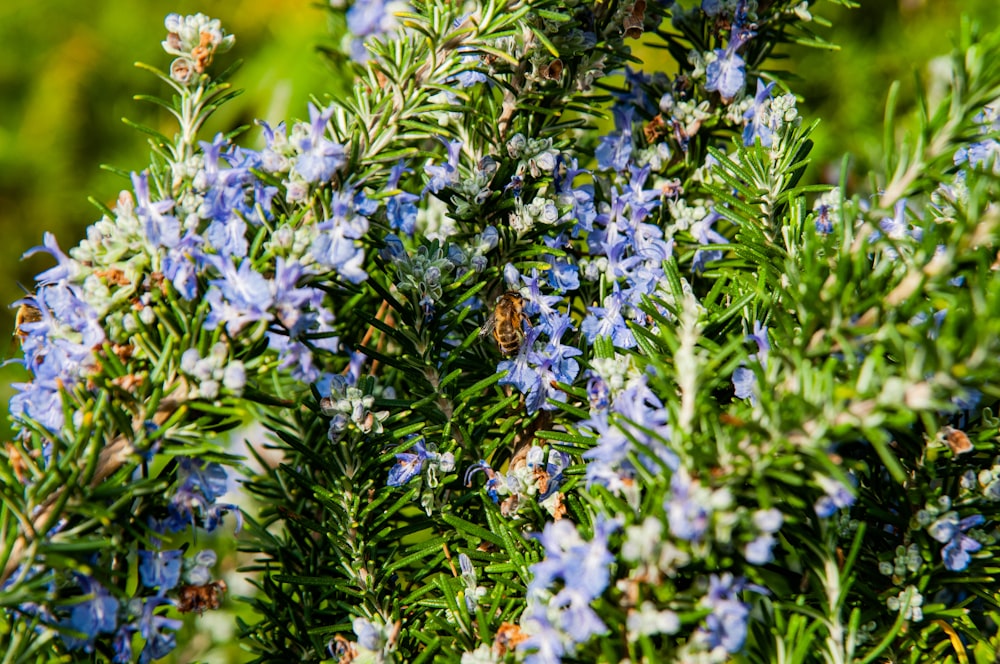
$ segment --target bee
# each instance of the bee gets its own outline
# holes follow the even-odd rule
[[[644,29],[644,24],[646,5],[646,0],[638,0],[634,4],[629,13],[624,17],[623,24],[623,35],[627,38],[637,39],[642,36]]]
[[[221,606],[221,595],[227,591],[227,585],[222,579],[202,586],[188,585],[180,587],[177,603],[177,607],[180,612],[195,612],[202,614],[206,610],[215,610]]]
[[[552,80],[558,80],[563,72],[564,64],[562,60],[557,58],[541,69],[541,74],[545,79]]]
[[[523,323],[530,327],[530,321],[523,311],[524,303],[522,295],[516,291],[506,291],[497,301],[493,311],[480,330],[479,336],[482,337],[492,332],[494,338],[501,352],[506,355],[511,355],[519,350],[524,339]]]
[[[962,430],[949,426],[945,426],[942,431],[945,442],[951,450],[955,456],[972,451],[974,447],[967,434]]]
[[[24,324],[37,322],[42,320],[42,315],[40,310],[36,307],[27,303],[22,303],[17,311],[15,319],[15,333],[23,339],[28,334],[21,328]]]
[[[517,645],[529,638],[521,629],[518,625],[507,622],[503,622],[497,631],[493,647],[494,652],[503,657],[506,653],[515,649]]]

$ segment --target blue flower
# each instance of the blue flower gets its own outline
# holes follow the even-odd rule
[[[743,88],[745,81],[745,60],[731,48],[724,50],[715,48],[716,59],[706,66],[706,81],[705,90],[710,91],[718,91],[723,100],[729,100],[735,97]]]
[[[179,582],[183,554],[181,550],[168,550],[162,551],[140,550],[138,553],[140,578],[143,585],[150,588],[159,588],[161,593],[175,587]]]
[[[705,619],[705,625],[702,632],[710,650],[721,645],[728,653],[736,653],[742,649],[747,633],[747,621],[749,617],[749,605],[739,600],[739,594],[746,586],[744,579],[736,579],[728,572],[720,575],[710,575],[708,594],[701,600],[701,605],[711,609],[711,613]]]
[[[773,133],[768,124],[766,115],[763,111],[763,107],[770,98],[775,82],[764,84],[763,80],[758,79],[755,97],[750,107],[745,111],[743,118],[748,121],[743,133],[743,141],[745,146],[752,146],[758,138],[762,146],[771,147],[773,140]]]
[[[486,477],[486,482],[484,486],[490,499],[495,503],[499,503],[499,495],[505,478],[500,474],[495,472],[486,461],[480,460],[468,468],[464,477],[465,486],[472,487],[472,477],[478,472],[482,472]]]
[[[756,565],[763,565],[773,560],[773,549],[776,539],[773,534],[762,534],[747,544],[744,549],[744,556],[749,563]]]
[[[310,122],[298,146],[301,152],[294,165],[294,169],[307,183],[320,183],[329,181],[336,170],[346,163],[344,146],[325,138],[326,124],[332,115],[334,109],[332,105],[321,111],[310,102],[309,107]]]
[[[700,244],[728,244],[728,239],[712,228],[715,222],[722,218],[714,209],[711,213],[702,219],[691,224],[690,232]],[[692,272],[698,273],[703,271],[706,263],[720,259],[723,251],[717,249],[703,250],[699,249],[695,253],[692,263]]]
[[[814,508],[819,518],[826,518],[832,516],[836,511],[853,505],[855,498],[849,487],[835,479],[825,476],[817,475],[814,480],[826,494],[816,501]]]
[[[132,174],[133,187],[136,197],[135,214],[141,222],[147,239],[153,248],[174,246],[180,238],[180,223],[174,216],[165,214],[173,209],[174,205],[173,200],[152,201],[147,173]]]
[[[756,376],[752,370],[742,366],[735,369],[732,378],[735,397],[741,399],[751,399],[752,401],[756,399],[755,391],[756,383]]]
[[[224,221],[212,221],[205,231],[205,240],[210,247],[216,250],[219,255],[227,257],[234,257],[241,258],[247,255],[248,243],[246,236],[246,223],[240,218],[235,216]]]
[[[270,311],[273,302],[272,284],[264,277],[254,270],[249,259],[242,260],[239,267],[235,266],[231,258],[212,256],[210,260],[222,277],[210,281],[210,287],[206,296],[210,309],[205,321],[205,328],[211,330],[224,323],[228,335],[235,336],[247,326],[258,321],[270,321],[274,317]]]
[[[458,53],[467,53],[461,57],[461,63],[465,68],[455,76],[455,81],[459,88],[467,88],[480,83],[485,83],[489,80],[484,73],[476,69],[482,62],[481,57],[475,53],[473,47],[466,46],[462,46],[458,48]],[[457,17],[453,23],[454,28],[459,28],[466,17]]]
[[[175,632],[180,629],[183,623],[179,620],[171,619],[153,613],[159,605],[170,604],[169,600],[158,597],[146,598],[143,604],[142,614],[138,621],[138,630],[146,642],[139,659],[140,664],[144,664],[163,657],[173,651],[176,646],[176,637]]]
[[[979,551],[982,547],[981,543],[964,533],[970,529],[980,525],[985,522],[983,515],[977,514],[959,520],[959,514],[954,511],[949,511],[940,517],[928,526],[928,531],[932,538],[942,543],[946,543],[941,552],[945,568],[951,571],[962,571],[966,569],[971,561],[971,554]]]
[[[387,482],[387,486],[402,486],[420,474],[424,463],[428,458],[428,453],[422,440],[418,440],[408,451],[395,454],[397,462],[390,470]]]
[[[211,582],[212,578],[211,573],[211,569],[217,562],[217,554],[212,549],[206,549],[199,552],[193,559],[189,559],[185,561],[185,570],[183,576],[185,582],[193,585],[202,586]]]
[[[610,389],[606,381],[598,374],[592,371],[588,371],[589,376],[587,384],[587,389],[588,401],[592,410],[600,410],[608,408],[610,404]]]
[[[603,594],[610,581],[610,566],[615,559],[608,549],[608,536],[620,527],[619,522],[599,516],[594,523],[594,534],[590,541],[584,541],[573,524],[565,520],[561,520],[547,523],[542,533],[533,535],[543,545],[545,558],[531,566],[532,579],[528,586],[528,608],[525,614],[525,621],[534,627],[532,637],[518,645],[518,649],[529,652],[524,661],[543,662],[557,662],[569,645],[588,641],[592,636],[607,632],[607,627],[589,604]],[[560,581],[563,587],[548,600],[550,587]]]
[[[168,503],[167,517],[161,521],[152,520],[151,527],[158,532],[177,532],[197,525],[196,517],[200,517],[201,526],[210,532],[217,527],[226,513],[233,512],[236,518],[236,533],[242,526],[242,516],[238,508],[231,504],[216,503],[216,499],[222,496],[228,489],[228,479],[224,465],[214,462],[206,463],[200,460],[182,456],[178,464],[178,487]]]
[[[34,374],[31,382],[13,384],[19,392],[10,400],[10,414],[16,419],[30,418],[51,431],[58,431],[63,425],[63,412],[60,392],[78,384],[97,367],[94,348],[102,346],[106,337],[97,311],[83,299],[77,287],[61,282],[55,282],[38,288],[31,302],[36,306],[42,318],[24,330],[25,334],[22,340],[23,366]]]
[[[111,661],[115,664],[130,664],[134,661],[133,656],[132,642],[133,636],[138,630],[136,626],[132,624],[123,624],[116,633],[112,641],[112,647],[114,655]]]
[[[560,620],[564,633],[575,643],[584,643],[593,636],[606,633],[608,629],[595,610],[590,606],[591,598],[575,589],[563,589],[552,599],[552,606],[562,609]]]
[[[616,130],[601,138],[595,153],[599,170],[613,170],[621,173],[628,166],[632,151],[632,123],[635,109],[630,106],[615,106],[614,111]]]
[[[117,599],[111,596],[101,584],[89,576],[78,574],[76,576],[85,599],[73,605],[67,623],[68,627],[83,635],[83,640],[67,635],[63,637],[71,649],[85,648],[89,651],[93,645],[93,641],[99,633],[109,634],[115,631],[117,626],[119,603]]]
[[[367,233],[369,225],[366,206],[370,203],[362,196],[355,197],[352,191],[342,191],[335,194],[331,203],[331,217],[316,226],[320,233],[313,242],[310,252],[319,264],[333,269],[346,280],[355,284],[360,283],[368,277],[363,268],[365,253],[358,241]]]
[[[162,270],[164,275],[184,299],[191,300],[197,296],[198,290],[198,283],[197,278],[199,266],[204,262],[204,255],[201,250],[202,239],[191,230],[173,246],[169,248],[162,261]]]
[[[591,231],[596,212],[594,201],[594,188],[592,183],[584,183],[579,186],[574,187],[574,181],[578,175],[587,171],[578,168],[577,162],[575,158],[563,164],[565,171],[557,167],[553,173],[553,178],[558,201],[561,206],[567,206],[568,210],[561,220],[576,222],[571,234],[576,237],[580,231]]]
[[[34,280],[40,286],[60,282],[65,282],[77,276],[79,269],[77,263],[63,252],[59,247],[55,235],[46,231],[43,235],[43,245],[32,248],[22,254],[22,260],[41,252],[48,253],[57,260],[57,265],[37,275]]]
[[[498,364],[497,371],[507,373],[504,377],[499,380],[499,384],[508,384],[515,385],[522,393],[527,394],[533,389],[537,389],[537,385],[541,380],[537,373],[529,364],[529,349],[541,333],[541,328],[533,327],[526,331],[524,340],[517,354],[513,359],[503,360]]]
[[[702,12],[711,17],[718,15],[722,10],[722,0],[702,0],[701,7]]]
[[[737,96],[744,87],[746,74],[745,69],[745,61],[737,52],[756,34],[747,23],[747,3],[741,0],[734,12],[729,42],[725,50],[719,49],[715,50],[716,59],[706,67],[706,82],[705,89],[709,91],[718,91],[723,99],[727,101]]]
[[[310,287],[299,288],[298,283],[306,273],[306,268],[298,261],[278,256],[276,260],[272,289],[275,294],[273,307],[277,321],[287,330],[290,338],[297,339],[316,327],[318,314],[309,310],[318,310],[322,305],[323,291]]]
[[[741,399],[750,399],[752,403],[756,404],[756,375],[754,371],[743,365],[734,370],[732,378],[735,396]],[[748,361],[762,365],[766,365],[767,356],[770,349],[770,344],[768,338],[768,328],[757,320],[753,322],[753,332],[745,338],[756,343],[758,352],[748,355]]]
[[[458,164],[463,142],[457,139],[450,142],[438,137],[447,148],[447,161],[441,165],[427,164],[424,171],[430,177],[423,192],[437,193],[443,189],[456,183],[459,177]]]
[[[599,337],[610,337],[614,345],[620,348],[626,349],[634,347],[637,343],[622,314],[622,308],[625,304],[625,299],[622,295],[616,283],[614,287],[614,291],[606,296],[603,303],[603,307],[590,306],[589,313],[581,325],[581,330],[588,342],[593,343]]]
[[[416,202],[420,200],[420,196],[404,191],[400,192],[389,197],[385,201],[387,218],[391,229],[399,230],[404,233],[412,236],[414,231],[417,217],[417,211]],[[404,161],[400,160],[391,170],[386,186],[390,190],[397,189],[402,175],[410,171],[405,165]]]
[[[671,494],[664,506],[666,511],[671,533],[677,538],[687,541],[699,541],[704,535],[709,525],[712,513],[711,505],[707,501],[707,491],[689,477],[686,472],[675,472],[671,479]]]
[[[583,540],[574,524],[566,520],[548,522],[542,533],[533,535],[543,546],[545,558],[531,566],[532,579],[528,585],[528,594],[536,594],[558,581],[563,581],[563,590],[578,594],[588,602],[600,596],[607,587],[610,577],[610,564],[615,560],[607,547],[607,538],[620,527],[617,521],[599,517],[595,522],[593,538],[589,541]]]
[[[561,664],[563,655],[567,654],[567,639],[563,634],[548,618],[545,614],[544,606],[539,602],[530,605],[524,622],[531,626],[528,638],[516,645],[517,650],[527,653],[524,657],[525,664]]]

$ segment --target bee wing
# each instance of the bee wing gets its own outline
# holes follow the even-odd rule
[[[496,316],[494,310],[487,319],[482,326],[477,337],[481,338],[488,335],[495,329],[496,323]]]

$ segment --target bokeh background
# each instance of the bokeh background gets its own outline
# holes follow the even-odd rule
[[[131,65],[138,60],[165,69],[170,61],[159,45],[164,36],[163,17],[168,13],[207,13],[238,38],[233,51],[220,57],[221,64],[244,61],[232,84],[246,92],[215,117],[204,137],[261,119],[273,123],[305,116],[310,93],[322,97],[344,85],[318,50],[330,46],[327,11],[310,0],[171,0],[89,0],[7,0],[0,3],[0,285],[0,303],[13,303],[52,260],[43,255],[21,262],[21,253],[41,243],[43,231],[54,232],[65,250],[82,239],[85,227],[101,216],[87,197],[111,205],[128,182],[99,165],[130,171],[144,168],[150,151],[143,135],[123,125],[122,117],[173,134],[173,124],[162,109],[133,99],[134,94],[167,95],[160,81]],[[837,52],[793,47],[789,57],[774,64],[797,75],[796,91],[804,120],[823,119],[816,133],[811,180],[835,181],[843,153],[850,153],[852,181],[864,188],[866,173],[879,164],[885,100],[892,80],[902,82],[898,115],[903,116],[913,107],[918,80],[931,81],[934,59],[950,52],[963,12],[981,22],[984,29],[1000,29],[1000,3],[996,0],[862,0],[860,9],[848,10],[822,0],[813,7],[814,14],[831,19],[834,28],[816,30],[841,47]],[[233,615],[222,612],[202,617],[197,637],[175,661],[243,661],[247,658],[231,643]],[[5,358],[15,357],[14,310],[0,306],[0,347]],[[21,367],[9,362],[0,369],[0,398],[5,404],[11,393],[10,383],[25,379]],[[259,147],[260,129],[253,128],[243,137],[246,144]],[[639,50],[639,56],[662,57],[662,51]],[[894,127],[900,134],[909,129],[905,120]],[[11,435],[5,423],[0,436]]]

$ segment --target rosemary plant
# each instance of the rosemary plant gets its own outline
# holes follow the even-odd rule
[[[150,131],[151,159],[77,246],[64,252],[50,234],[39,249],[56,260],[21,302],[17,332],[24,364],[33,373],[9,405],[21,435],[6,445],[0,512],[4,661],[153,661],[180,651],[213,612],[240,606],[238,644],[251,661],[420,662],[991,662],[997,657],[1000,496],[1000,291],[998,217],[1000,34],[962,23],[942,98],[919,105],[913,135],[897,141],[890,97],[883,165],[867,189],[805,181],[816,118],[800,116],[793,83],[775,64],[791,42],[828,46],[821,8],[806,0],[380,2],[329,8],[340,50],[331,60],[354,75],[351,95],[317,96],[298,120],[203,136],[205,118],[236,96],[218,62],[235,41],[215,19],[167,16],[166,68],[144,67],[162,80],[170,99],[153,99],[177,120],[173,136]],[[235,578],[253,586],[230,593]]]

